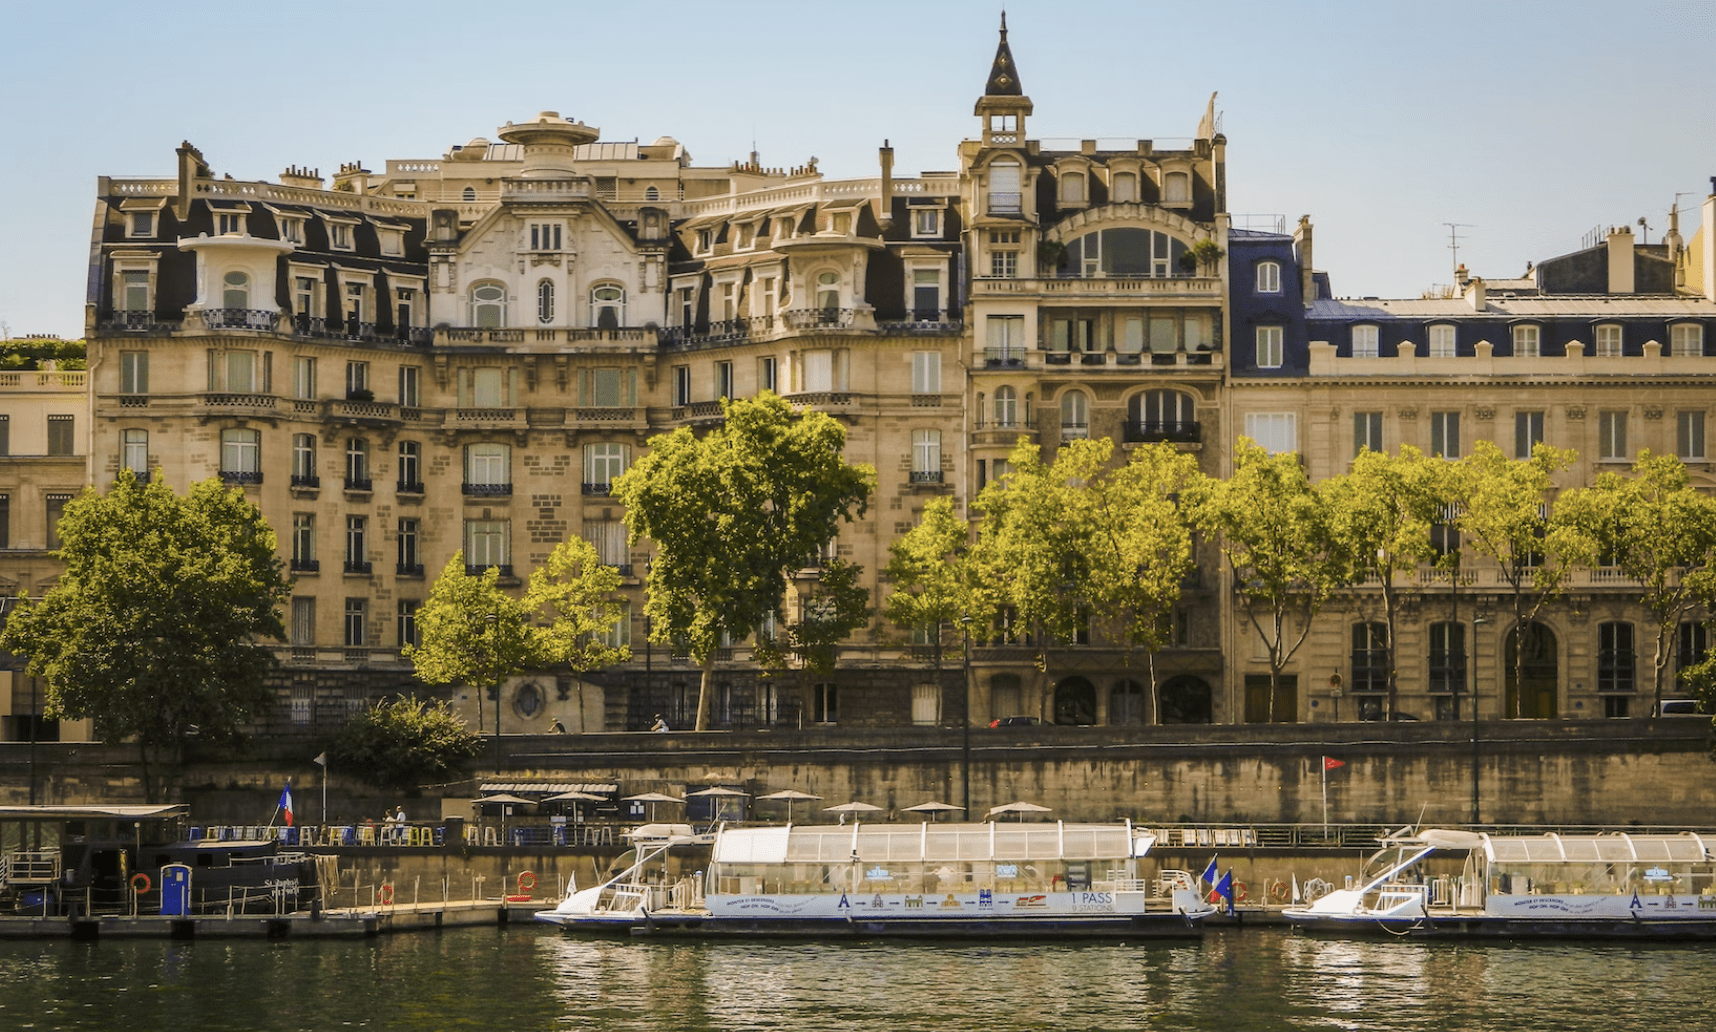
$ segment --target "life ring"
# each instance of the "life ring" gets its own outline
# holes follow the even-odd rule
[[[393,887],[389,884],[382,884],[379,888],[378,893],[381,904],[385,906],[392,906],[394,899],[394,892]]]
[[[1289,890],[1285,883],[1275,882],[1269,891],[1270,898],[1279,903],[1286,902],[1289,895]]]
[[[518,894],[525,894],[534,888],[537,882],[536,875],[532,872],[527,870],[519,874],[517,878]]]
[[[130,878],[130,885],[133,891],[138,895],[144,895],[151,891],[152,885],[151,878],[145,873],[139,872]],[[141,886],[138,885],[140,880]]]
[[[1248,893],[1247,886],[1242,882],[1237,881],[1233,882],[1234,898],[1236,902],[1242,903],[1248,900]]]

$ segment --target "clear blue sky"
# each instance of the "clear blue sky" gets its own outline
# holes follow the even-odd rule
[[[116,3],[16,1],[0,5],[7,85],[0,93],[0,228],[0,320],[11,333],[79,334],[96,176],[173,174],[173,147],[186,138],[201,148],[217,174],[273,179],[290,163],[332,171],[343,161],[438,156],[454,144],[549,108],[601,127],[607,140],[676,136],[703,165],[744,157],[754,139],[766,165],[797,165],[814,154],[830,178],[874,175],[877,145],[892,140],[899,174],[956,167],[955,144],[977,129],[971,111],[992,59],[1000,4],[959,0],[870,0],[856,3],[724,2],[476,2]],[[1716,142],[1708,84],[1716,7],[1708,3],[1351,4],[1014,0],[1007,5],[1011,44],[1034,108],[1033,137],[1191,137],[1211,91],[1218,91],[1228,148],[1230,210],[1312,217],[1317,227],[1315,261],[1342,295],[1409,296],[1452,277],[1446,222],[1465,223],[1460,257],[1481,276],[1517,275],[1531,261],[1574,250],[1590,228],[1646,220],[1658,241],[1677,191],[1694,212],[1716,174]]]

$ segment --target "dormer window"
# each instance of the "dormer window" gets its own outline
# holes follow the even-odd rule
[[[1280,263],[1276,261],[1271,260],[1259,262],[1256,267],[1256,289],[1258,293],[1277,294],[1281,292]]]
[[[713,234],[711,230],[707,229],[699,229],[696,234],[696,246],[695,248],[697,253],[706,253],[711,250],[713,241]]]
[[[1699,357],[1703,356],[1704,328],[1701,323],[1675,323],[1670,328],[1670,355],[1676,357]]]
[[[404,231],[400,229],[381,227],[378,231],[381,254],[396,256],[403,254]]]
[[[1139,199],[1137,176],[1131,172],[1115,172],[1112,178],[1111,193],[1111,200],[1116,203],[1136,203]]]
[[[1622,327],[1618,324],[1601,324],[1595,327],[1595,356],[1600,357],[1622,357]]]
[[[1455,326],[1449,324],[1438,324],[1428,327],[1428,355],[1433,358],[1456,358],[1457,351]]]
[[[562,250],[562,225],[557,223],[532,223],[529,227],[529,250],[534,251],[556,252]]]
[[[990,129],[992,133],[999,132],[1016,133],[1018,126],[1016,114],[991,114],[990,119]]]
[[[777,219],[775,237],[780,240],[791,239],[794,235],[794,221],[792,217]]]
[[[1352,338],[1351,357],[1356,358],[1375,358],[1379,357],[1378,341],[1379,335],[1378,326],[1371,324],[1354,325],[1351,330]]]
[[[1083,172],[1066,172],[1060,176],[1060,198],[1063,203],[1071,205],[1083,204],[1086,200],[1086,178]]]
[[[940,222],[941,210],[933,208],[917,208],[912,211],[912,237],[917,238],[936,238],[941,236]]]
[[[300,217],[279,216],[279,224],[280,234],[283,241],[299,245],[304,244],[304,225],[305,219]]]
[[[1540,327],[1532,324],[1522,324],[1512,327],[1512,351],[1514,357],[1540,357]]]
[[[249,309],[249,293],[250,277],[243,271],[230,271],[223,278],[223,298],[222,307],[229,309]]]
[[[1189,172],[1170,172],[1162,178],[1162,204],[1190,204],[1192,199],[1192,178]]]
[[[350,251],[355,249],[353,229],[356,220],[327,218],[330,248],[334,250]]]
[[[645,200],[651,202],[658,201],[660,197],[659,191],[656,186],[652,185],[646,188],[644,195]]]
[[[240,212],[218,212],[217,217],[217,231],[219,235],[243,235],[245,231],[245,215]]]
[[[130,223],[128,231],[128,235],[132,237],[149,237],[154,235],[155,219],[155,211],[138,211],[130,213]]]
[[[461,193],[461,199],[465,202],[474,202],[476,199],[476,192],[472,186],[465,186]]]

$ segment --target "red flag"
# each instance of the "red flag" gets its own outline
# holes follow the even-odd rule
[[[1323,769],[1326,771],[1333,770],[1346,765],[1345,761],[1343,761],[1325,756],[1323,759]]]

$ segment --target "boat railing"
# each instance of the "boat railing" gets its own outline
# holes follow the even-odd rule
[[[1428,906],[1430,902],[1430,885],[1424,883],[1388,882],[1378,887],[1378,909],[1389,909],[1391,905],[1406,902],[1413,899],[1418,900],[1421,905]]]
[[[18,885],[55,883],[61,876],[61,856],[58,850],[43,851],[13,851],[0,859],[0,884]]]
[[[1092,887],[1098,891],[1123,892],[1150,892],[1157,883],[1151,879],[1129,877],[1125,871],[1110,871],[1106,878],[1096,881]]]
[[[600,894],[593,909],[596,913],[611,912],[629,912],[637,910],[650,902],[650,887],[646,885],[628,883],[607,885]]]

